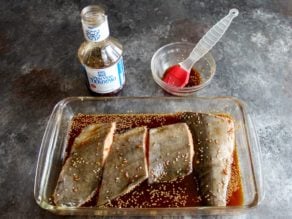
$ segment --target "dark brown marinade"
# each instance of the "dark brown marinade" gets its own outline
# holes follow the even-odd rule
[[[199,72],[196,70],[192,68],[190,73],[189,80],[186,86],[187,87],[191,87],[200,85],[202,82],[201,76]]]
[[[167,207],[183,207],[202,206],[202,202],[199,194],[199,190],[194,172],[193,173],[183,178],[172,182],[164,183],[160,183],[149,185],[146,180],[129,193],[115,199],[109,203],[104,207],[144,208]],[[104,123],[116,121],[117,125],[117,133],[121,133],[131,128],[142,126],[147,126],[148,128],[152,128],[177,123],[182,121],[180,112],[175,114],[114,114],[92,115],[78,114],[73,118],[69,135],[67,152],[69,153],[74,140],[80,133],[83,128],[88,125],[99,122]],[[230,182],[228,187],[227,200],[227,206],[237,206],[243,204],[243,195],[237,150],[235,149],[233,157],[232,170]],[[98,193],[92,200],[85,205],[88,207],[95,206]]]

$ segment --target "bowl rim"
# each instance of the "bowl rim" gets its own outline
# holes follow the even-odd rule
[[[181,88],[176,86],[170,85],[161,80],[158,75],[154,73],[154,60],[159,53],[164,49],[171,46],[185,44],[190,46],[194,48],[195,44],[187,41],[178,41],[176,42],[170,43],[163,46],[156,50],[151,59],[151,68],[152,76],[155,82],[161,87],[165,90],[168,91],[182,93],[187,93],[194,92],[203,88],[209,84],[213,78],[216,72],[216,63],[214,58],[210,51],[206,54],[203,58],[207,56],[209,58],[205,58],[209,64],[211,69],[211,74],[209,78],[201,84],[195,86],[189,87],[185,87]]]

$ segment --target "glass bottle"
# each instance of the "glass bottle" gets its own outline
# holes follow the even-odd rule
[[[111,94],[116,93],[122,89],[125,82],[125,77],[123,59],[122,57],[123,49],[122,45],[115,39],[110,36],[107,16],[102,8],[96,5],[91,5],[84,8],[81,12],[81,19],[84,36],[86,41],[82,43],[78,51],[78,56],[81,63],[84,67],[87,75],[89,89],[95,94]]]

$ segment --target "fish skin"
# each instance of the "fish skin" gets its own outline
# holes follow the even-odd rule
[[[148,171],[146,155],[146,147],[147,127],[139,127],[130,130],[122,134],[116,134],[114,137],[113,143],[108,157],[105,163],[102,179],[101,185],[98,197],[97,206],[101,206],[114,199],[129,192],[141,183],[148,178]]]
[[[178,179],[190,174],[192,171],[192,164],[194,152],[192,136],[190,131],[186,123],[178,123],[170,125],[163,126],[156,128],[150,129],[149,140],[149,178],[148,180],[149,184],[155,183],[168,182]]]
[[[114,131],[116,126],[116,123],[100,123],[86,126],[74,140],[70,154],[62,168],[53,196],[54,198],[54,203],[58,206],[73,206],[77,207],[81,206],[88,201],[94,196],[101,181],[102,169],[112,143]]]
[[[233,155],[235,144],[234,122],[230,117],[200,113],[192,113],[186,112],[183,117],[186,123],[188,124],[193,136],[195,153],[193,168],[198,178],[201,195],[204,204],[208,206],[226,206],[227,190],[231,175],[231,167],[233,160]]]

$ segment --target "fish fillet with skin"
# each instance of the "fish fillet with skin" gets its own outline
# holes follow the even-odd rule
[[[149,140],[149,177],[148,181],[150,184],[155,183],[174,181],[178,178],[184,177],[192,172],[192,164],[194,152],[193,146],[193,142],[191,133],[186,123],[177,123],[170,125],[163,126],[156,128],[150,129]]]
[[[233,160],[233,155],[235,144],[235,140],[234,123],[232,119],[228,117],[209,114],[195,113],[185,113],[183,117],[189,126],[193,136],[195,149],[194,164],[194,170],[197,175],[203,203],[209,206],[226,206],[227,190],[231,175],[231,167]]]
[[[113,136],[116,125],[115,123],[103,123],[98,124],[87,125],[81,132],[79,136],[75,138],[71,152],[62,169],[54,193],[54,201],[57,206],[73,206],[78,207],[89,201],[94,196],[101,181],[102,169],[105,161],[108,155],[113,138]]]
[[[148,172],[146,156],[146,137],[147,131],[146,127],[139,127],[130,130],[122,134],[116,135],[114,137],[113,143],[108,157],[105,163],[102,179],[101,187],[100,187],[97,204],[99,206],[104,204],[113,199],[129,192],[137,186],[146,179],[148,178]]]

